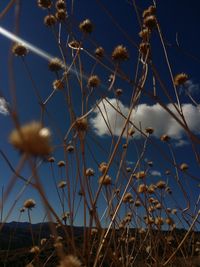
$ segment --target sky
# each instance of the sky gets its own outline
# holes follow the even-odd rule
[[[138,35],[140,28],[133,5],[133,1],[120,0],[116,1],[112,0],[107,1],[77,0],[74,4],[74,11],[71,15],[71,1],[67,1],[67,5],[69,17],[66,24],[57,24],[55,28],[56,33],[60,30],[61,43],[65,53],[67,64],[71,62],[71,53],[66,44],[71,37],[69,30],[75,33],[76,38],[83,41],[84,51],[81,55],[82,68],[86,78],[92,73],[99,75],[101,86],[95,89],[88,100],[91,109],[98,100],[101,113],[97,107],[89,117],[89,128],[86,139],[88,145],[86,156],[87,166],[95,169],[96,175],[91,182],[94,191],[98,185],[98,164],[103,161],[107,161],[113,148],[112,143],[116,141],[120,134],[125,121],[108,102],[109,102],[125,116],[128,115],[133,86],[117,76],[112,90],[108,91],[109,85],[108,79],[112,72],[98,64],[94,65],[94,59],[87,55],[92,54],[96,46],[104,46],[106,57],[103,62],[113,70],[114,66],[111,60],[111,55],[114,47],[121,44],[128,48],[130,59],[122,64],[121,69],[133,80],[135,74],[138,55],[137,46],[141,41]],[[28,69],[20,58],[12,56],[10,52],[12,42],[0,34],[1,47],[0,52],[0,120],[1,128],[0,149],[6,154],[13,166],[18,167],[21,156],[8,142],[8,135],[14,126],[11,116],[6,112],[5,101],[12,107],[14,105],[11,93],[11,87],[16,92],[17,108],[18,117],[21,124],[31,121],[40,119],[40,107],[35,93],[37,89],[43,101],[52,93],[52,82],[56,79],[56,75],[48,70],[48,61],[30,51],[24,60]],[[200,128],[200,118],[199,107],[186,95],[187,91],[198,104],[199,100],[199,88],[200,40],[198,32],[199,12],[200,5],[199,1],[170,1],[157,1],[157,16],[163,36],[173,74],[184,72],[188,74],[189,78],[184,87],[179,87],[179,92],[184,116],[191,131],[199,138]],[[191,200],[193,211],[199,195],[198,178],[199,166],[195,158],[190,141],[181,127],[157,102],[142,94],[137,106],[131,113],[130,120],[138,127],[151,127],[155,129],[151,137],[145,154],[143,166],[150,160],[155,163],[149,173],[149,183],[164,179],[173,189],[177,200],[176,207],[185,207],[186,203],[183,199],[183,195],[174,178],[165,177],[165,169],[174,170],[164,155],[170,158],[170,152],[166,144],[160,143],[160,136],[165,133],[171,137],[171,142],[178,164],[185,162],[189,165],[189,176],[181,173],[181,181]],[[19,18],[17,24],[15,15],[18,11],[14,5],[5,16],[0,19],[0,26],[11,32],[15,32],[20,37],[51,55],[57,57],[61,57],[54,33],[42,23],[48,12],[38,7],[35,0],[28,1],[20,0]],[[64,157],[61,143],[70,126],[70,117],[66,102],[65,94],[61,91],[55,93],[46,106],[48,112],[45,116],[45,124],[52,130],[54,150],[53,155],[58,163]],[[153,62],[173,101],[176,100],[171,80],[158,33],[153,30],[151,41],[151,54]],[[39,195],[29,186],[17,200],[18,194],[24,186],[23,181],[17,180],[4,204],[3,219],[8,213],[9,209],[16,200],[16,204],[7,221],[17,220],[20,208],[27,198],[34,198],[38,204],[41,201]],[[57,209],[59,201],[53,180],[49,164],[43,163],[39,169],[39,174],[46,193],[50,202]],[[128,148],[124,162],[124,168],[129,167],[133,168],[140,152],[144,141],[140,133],[136,132],[133,139],[129,140],[130,144]],[[70,72],[70,83],[74,111],[77,117],[81,116],[82,112],[80,87],[74,74]],[[0,188],[5,192],[12,178],[12,172],[3,156],[0,165]],[[94,25],[94,30],[90,36],[83,36],[78,27],[79,23],[88,17]],[[71,155],[68,159],[70,180],[73,185],[77,171],[76,157]],[[119,147],[109,173],[112,177],[116,176],[123,149]],[[156,81],[157,94],[170,111],[175,112],[174,108],[162,91],[158,81]],[[42,205],[38,205],[33,211],[33,222],[41,222]],[[140,15],[144,9],[151,5],[153,1],[135,1]],[[145,87],[145,92],[152,92],[152,72],[150,68]],[[56,183],[63,179],[63,174],[54,164]],[[21,172],[27,179],[31,174],[29,165],[25,164]],[[122,95],[117,101],[114,91],[120,87],[123,91]],[[113,140],[102,116],[107,118],[113,133]],[[105,208],[105,201],[103,196],[98,208],[103,212]],[[0,12],[5,8],[9,1],[1,1]],[[87,93],[87,78],[82,80],[84,89]],[[81,211],[77,216],[77,225],[82,217]],[[199,153],[199,145],[195,144],[195,148]],[[168,204],[174,205],[169,197]],[[103,95],[107,100],[100,100]],[[25,214],[22,220],[27,221]],[[123,137],[122,144],[126,141]],[[75,201],[79,201],[78,195]]]

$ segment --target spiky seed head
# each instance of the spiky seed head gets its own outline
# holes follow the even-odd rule
[[[50,71],[54,72],[54,71],[56,72],[62,69],[63,67],[62,61],[61,60],[57,58],[53,58],[49,63],[48,66]]]
[[[151,15],[155,15],[156,13],[156,7],[152,5],[150,6],[146,9],[143,11],[142,17],[145,18]]]
[[[181,73],[177,74],[174,78],[174,84],[177,86],[183,85],[188,79],[188,75],[185,73]]]
[[[44,24],[49,27],[51,27],[55,25],[57,20],[56,21],[56,17],[54,15],[50,14],[48,16],[47,14],[44,18]]]
[[[142,42],[141,44],[140,42],[139,49],[140,53],[144,55],[146,55],[150,48],[150,44],[147,42]]]
[[[174,225],[174,222],[172,218],[171,217],[167,217],[169,218],[166,218],[165,222],[167,223],[165,224],[171,225],[169,226]]]
[[[56,1],[56,4],[55,5],[57,10],[62,10],[66,9],[66,4],[64,0],[60,0]]]
[[[180,166],[180,169],[183,171],[187,171],[189,167],[188,168],[188,164],[184,163],[183,162]]]
[[[74,128],[75,126],[75,129],[79,132],[83,132],[87,131],[88,127],[88,123],[87,118],[77,118],[76,122]]]
[[[54,90],[60,90],[64,89],[64,82],[62,80],[58,79],[57,79],[53,82],[53,86]]]
[[[40,8],[48,9],[51,8],[52,4],[52,1],[50,0],[38,0],[37,3]]]
[[[55,14],[55,16],[58,21],[65,21],[68,16],[66,10],[64,9],[59,9]]]
[[[140,200],[136,200],[135,202],[135,206],[138,207],[142,206],[141,205],[141,204]]]
[[[145,17],[143,23],[144,21],[144,24],[147,28],[152,29],[156,26],[157,22],[156,17],[154,15],[150,15],[150,16]]]
[[[162,206],[161,203],[159,203],[155,205],[155,209],[160,210],[161,210]]]
[[[93,169],[92,168],[88,168],[87,170],[86,168],[86,176],[91,177],[89,176],[94,176],[95,173]]]
[[[101,47],[97,47],[95,50],[95,52],[94,52],[96,57],[98,58],[102,58],[104,56],[104,52],[105,52],[103,47],[99,46]]]
[[[58,184],[58,188],[61,188],[62,189],[66,187],[66,181],[60,181]]]
[[[94,88],[99,86],[101,81],[100,80],[98,76],[96,75],[91,75],[88,79],[87,86],[88,84],[88,87]]]
[[[144,28],[143,30],[139,32],[139,36],[145,41],[147,41],[149,38],[150,32],[148,28]]]
[[[151,194],[155,193],[156,187],[154,184],[151,184],[149,185],[147,190],[149,194]]]
[[[99,184],[101,185],[105,185],[106,186],[111,184],[111,177],[108,175],[104,175],[100,177],[99,180]]]
[[[10,143],[21,152],[35,156],[44,156],[48,155],[52,152],[51,141],[51,133],[49,129],[42,126],[41,123],[36,122],[32,122],[22,126],[18,129],[13,130],[10,135],[9,138]]]
[[[115,61],[124,61],[129,59],[129,55],[126,47],[122,45],[119,45],[115,47],[112,53],[112,59]]]
[[[84,33],[88,34],[92,33],[93,29],[93,25],[91,21],[88,19],[86,19],[79,24],[79,29]]]
[[[24,203],[24,208],[29,209],[30,209],[34,208],[36,204],[35,200],[30,198],[31,199],[27,199]]]
[[[155,218],[155,224],[159,226],[160,226],[164,224],[164,219],[162,217],[158,216]]]
[[[24,45],[19,43],[15,43],[12,48],[12,52],[15,56],[19,56],[23,57],[27,55],[28,51],[28,50]]]
[[[57,163],[58,167],[64,167],[65,166],[65,162],[62,160],[61,160]]]

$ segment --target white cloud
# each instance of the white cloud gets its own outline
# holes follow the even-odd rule
[[[191,94],[197,94],[199,91],[199,84],[195,84],[192,80],[189,80],[185,82],[184,86],[187,91]],[[184,92],[184,87],[183,90]]]
[[[7,104],[4,98],[0,97],[0,113],[4,115],[8,115],[9,113],[7,108]]]
[[[152,176],[159,176],[160,177],[161,176],[161,172],[156,170],[151,170],[150,173]]]
[[[189,142],[185,140],[181,139],[179,141],[178,139],[175,143],[176,148],[177,147],[181,147],[189,144]]]
[[[172,138],[178,141],[179,140],[179,146],[185,142],[180,141],[184,135],[184,129],[177,123],[175,119],[157,103],[153,105],[141,104],[138,105],[136,110],[133,110],[130,119],[136,127],[140,128],[140,124],[143,130],[148,127],[152,127],[154,131],[153,135],[158,138],[163,134],[167,134]],[[109,101],[111,104],[125,116],[127,116],[130,109],[120,101],[116,99],[111,99],[107,98],[107,100],[102,100],[99,104],[99,110],[98,108],[95,109],[93,119],[92,117],[90,121],[97,135],[102,136],[111,134],[105,122],[106,121],[113,135],[119,136],[122,130],[125,120],[107,101]],[[184,116],[190,130],[195,133],[200,133],[200,114],[199,109],[195,106],[191,104],[183,104],[182,107]],[[172,104],[168,104],[167,107],[173,112],[177,115],[176,111]],[[136,131],[134,137],[139,137],[140,133]]]

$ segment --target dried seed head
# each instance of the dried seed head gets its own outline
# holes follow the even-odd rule
[[[155,218],[155,224],[159,226],[163,225],[164,221],[162,217],[159,216]]]
[[[79,117],[76,121],[75,126],[74,126],[77,131],[79,132],[83,132],[87,131],[88,127],[88,123],[87,118],[80,118],[79,120]]]
[[[149,6],[149,8],[144,10],[144,11],[142,15],[143,19],[144,18],[151,15],[155,15],[156,13],[156,7],[152,5],[153,6]]]
[[[160,189],[165,189],[166,187],[166,183],[163,181],[161,180],[156,183],[156,187]]]
[[[166,175],[170,175],[171,174],[170,170],[166,170],[165,173]]]
[[[150,48],[150,44],[147,42],[142,42],[141,44],[140,42],[139,50],[141,54],[146,55]]]
[[[56,72],[62,69],[63,67],[62,61],[61,60],[57,58],[53,58],[49,63],[48,65],[49,69],[49,70],[53,72],[54,70]]]
[[[104,55],[104,51],[103,47],[99,46],[101,47],[97,47],[95,51],[95,56],[99,58],[102,58]]]
[[[150,15],[150,16],[145,17],[143,23],[144,21],[144,25],[148,28],[151,29],[155,27],[157,22],[156,17],[154,15]]]
[[[188,166],[186,163],[182,163],[180,166],[180,169],[183,171],[187,171],[189,167]]]
[[[128,130],[128,134],[131,136],[133,136],[133,135],[135,132],[134,128],[132,127]]]
[[[150,32],[148,28],[144,28],[143,30],[139,32],[139,36],[145,41],[147,41],[149,38]]]
[[[72,145],[68,145],[66,149],[69,153],[73,152],[74,150],[74,146]]]
[[[143,179],[147,176],[146,175],[145,171],[139,171],[141,172],[137,172],[135,176],[137,179]]]
[[[60,0],[56,1],[56,4],[55,5],[57,10],[61,10],[66,9],[66,4],[64,0]]]
[[[93,169],[92,168],[88,168],[87,170],[86,168],[86,176],[91,177],[89,176],[94,176],[95,173]]]
[[[12,48],[12,53],[17,56],[22,56],[22,57],[27,55],[28,51],[28,50],[24,45],[19,43],[15,43]]]
[[[58,185],[58,188],[64,189],[62,188],[66,187],[66,181],[60,181]]]
[[[98,233],[98,229],[96,228],[92,228],[91,231],[91,235],[96,235]]]
[[[31,253],[35,254],[39,254],[40,252],[40,248],[37,246],[35,246],[31,248],[30,251]]]
[[[42,8],[46,9],[51,8],[52,4],[52,1],[50,0],[38,0],[37,3],[40,8]]]
[[[72,255],[68,255],[63,258],[65,259],[62,259],[58,267],[81,267],[82,265],[80,261],[76,256]]]
[[[57,163],[58,167],[62,167],[65,166],[65,162],[61,160],[62,161],[60,161]]]
[[[140,207],[141,206],[141,202],[138,200],[135,201],[135,206],[138,207]]]
[[[79,24],[79,29],[84,33],[88,34],[92,33],[93,29],[93,25],[91,21],[88,19],[87,19],[83,21]]]
[[[152,167],[153,165],[153,161],[148,161],[147,163],[149,167]]]
[[[20,213],[26,212],[25,211],[25,207],[21,207],[23,208],[20,208]]]
[[[31,209],[35,207],[36,203],[34,199],[27,199],[24,203],[24,208]]]
[[[52,152],[52,148],[50,144],[51,138],[51,134],[49,129],[47,128],[42,127],[41,123],[36,122],[32,122],[27,124],[26,124],[18,129],[13,130],[10,135],[9,138],[10,143],[16,148],[22,152],[32,155],[37,156],[45,156],[51,153]]]
[[[64,89],[64,82],[62,80],[58,79],[53,82],[53,86],[54,90],[60,90]]]
[[[111,177],[109,175],[105,175],[104,177],[104,175],[100,177],[99,180],[99,184],[102,185],[110,185],[111,183]]]
[[[131,167],[127,167],[126,170],[126,172],[130,173],[132,171]]]
[[[153,134],[154,130],[152,127],[147,127],[145,130],[145,132],[149,134]]]
[[[87,83],[88,87],[90,87],[94,88],[99,86],[100,84],[100,80],[98,76],[97,75],[93,75],[88,78],[88,82]]]
[[[58,21],[65,21],[65,20],[68,16],[68,15],[65,9],[60,9],[56,12],[55,16]]]
[[[49,160],[47,161],[51,163],[55,162],[55,158],[54,157],[50,157],[46,160]]]
[[[100,163],[99,167],[99,171],[104,174],[107,169],[107,163],[105,162],[101,162],[103,163]]]
[[[168,225],[174,225],[174,222],[172,218],[168,217],[169,218],[165,218],[167,219],[165,220]]]
[[[81,43],[79,42],[80,41],[74,40],[70,42],[69,41],[68,45],[70,48],[75,49],[80,49],[81,47]]]
[[[140,184],[138,187],[138,193],[145,193],[146,192],[148,188],[147,189],[147,185],[144,184]]]
[[[122,95],[123,91],[123,90],[118,88],[118,89],[115,90],[115,95],[118,97]]]
[[[112,53],[112,59],[116,61],[122,61],[127,60],[129,59],[129,55],[127,49],[127,48],[122,45],[119,45],[115,47]]]
[[[155,209],[160,210],[161,210],[162,206],[161,203],[159,203],[155,205]]]
[[[152,184],[148,186],[148,190],[147,190],[149,194],[151,194],[155,193],[156,187],[154,184]]]
[[[160,141],[167,142],[171,139],[170,138],[168,135],[164,134],[163,134],[160,139],[162,140]]]
[[[177,86],[183,85],[188,79],[188,75],[185,73],[181,73],[177,74],[174,78],[174,84]]]
[[[46,238],[42,238],[40,241],[41,246],[45,245],[47,241],[47,239]]]
[[[175,215],[177,214],[177,209],[172,209],[171,213]]]
[[[49,27],[54,26],[56,24],[56,20],[57,21],[55,16],[51,14],[47,15],[44,17],[44,24]]]
[[[124,196],[122,201],[125,203],[129,202],[129,200],[133,198],[132,194],[129,192],[127,192]]]
[[[170,187],[166,187],[165,190],[168,194],[172,194],[172,189],[171,191]]]

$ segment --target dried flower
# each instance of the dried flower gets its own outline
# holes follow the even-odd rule
[[[107,169],[107,163],[105,162],[101,162],[103,163],[100,163],[99,167],[99,171],[104,174]]]
[[[125,203],[129,202],[129,200],[133,198],[132,194],[129,192],[125,193],[125,194],[122,201]]]
[[[180,169],[183,171],[187,171],[189,167],[188,166],[186,163],[182,163],[180,166]]]
[[[138,187],[138,193],[145,193],[146,192],[148,188],[147,185],[143,184],[140,184]]]
[[[92,33],[93,29],[93,27],[92,22],[88,19],[87,19],[83,21],[79,24],[79,29],[83,32],[87,34],[88,34]]]
[[[101,81],[100,80],[98,76],[97,75],[93,75],[88,78],[88,82],[87,83],[88,87],[90,87],[94,88],[99,86]]]
[[[46,160],[49,160],[47,161],[51,163],[55,162],[55,158],[54,157],[50,157]]]
[[[146,133],[151,134],[153,134],[154,130],[152,127],[148,127],[145,129]]]
[[[135,201],[135,206],[137,207],[141,206],[141,202],[138,200]]]
[[[64,89],[64,82],[62,80],[58,79],[53,82],[53,86],[54,90],[60,90]]]
[[[166,183],[163,181],[161,180],[156,183],[156,187],[160,189],[164,189],[166,187]]]
[[[57,10],[61,10],[66,9],[66,5],[64,0],[60,0],[56,1],[56,4],[55,5]]]
[[[87,130],[88,129],[88,125],[87,118],[77,118],[76,122],[74,127],[75,127],[78,132],[83,131],[83,132]]]
[[[47,15],[46,15],[44,19],[44,24],[49,27],[54,26],[56,22],[57,21],[55,16],[51,14]]]
[[[31,248],[30,251],[31,253],[35,254],[39,254],[40,250],[41,249],[37,246],[35,246]]]
[[[27,199],[24,203],[24,207],[28,209],[31,209],[35,207],[36,203],[34,199]]]
[[[50,144],[51,134],[49,129],[47,128],[42,127],[41,123],[36,122],[32,122],[27,124],[26,124],[18,129],[13,130],[10,135],[9,138],[10,143],[16,148],[22,152],[36,156],[44,156],[50,154],[52,150],[52,148]]]
[[[66,10],[62,9],[60,9],[56,12],[55,16],[58,21],[63,21],[67,18],[68,14],[67,14]]]
[[[147,42],[142,42],[141,44],[140,42],[139,50],[141,54],[146,55],[150,48],[150,44]]]
[[[179,86],[185,83],[188,79],[188,75],[185,73],[181,73],[177,74],[174,78],[174,84],[177,86]]]
[[[53,72],[54,70],[56,72],[62,69],[63,67],[62,61],[61,60],[57,58],[53,58],[49,63],[48,67],[49,65],[49,70]]]
[[[12,48],[12,53],[17,56],[22,56],[22,57],[27,55],[28,51],[28,50],[24,45],[19,43],[15,43]]]
[[[122,95],[123,91],[123,90],[118,88],[118,89],[115,90],[115,95],[118,97]]]
[[[135,175],[137,179],[142,179],[146,177],[146,175],[145,171],[139,171],[141,172],[137,172],[136,175]]]
[[[64,189],[62,188],[66,187],[66,181],[60,181],[58,185],[58,188]]]
[[[91,177],[89,176],[94,176],[95,173],[93,169],[92,168],[88,168],[87,170],[86,168],[86,176]]]
[[[69,144],[66,149],[69,153],[73,152],[74,150],[74,146]]]
[[[39,7],[46,9],[51,8],[52,4],[52,1],[50,0],[38,0],[37,3]]]
[[[162,140],[160,141],[167,142],[171,139],[170,138],[168,135],[164,134],[163,134],[160,139]]]
[[[155,224],[159,226],[163,225],[164,221],[162,217],[159,216],[155,218]]]
[[[155,16],[153,15],[149,15],[151,16],[148,16],[144,18],[144,25],[150,29],[154,28],[156,25],[157,21]]]
[[[127,49],[127,48],[122,45],[119,45],[115,47],[112,53],[112,59],[116,61],[123,61],[129,59],[129,55]]]
[[[62,161],[60,161],[57,163],[58,167],[62,167],[65,166],[65,162],[61,160]]]
[[[139,36],[145,41],[147,41],[149,38],[150,32],[148,28],[144,28],[143,30],[139,32]]]
[[[104,55],[104,51],[103,47],[99,46],[101,47],[97,47],[95,51],[95,56],[99,58],[102,58]]]
[[[105,175],[104,177],[104,175],[100,177],[99,180],[99,184],[104,185],[110,185],[111,183],[111,177],[109,175]]]

